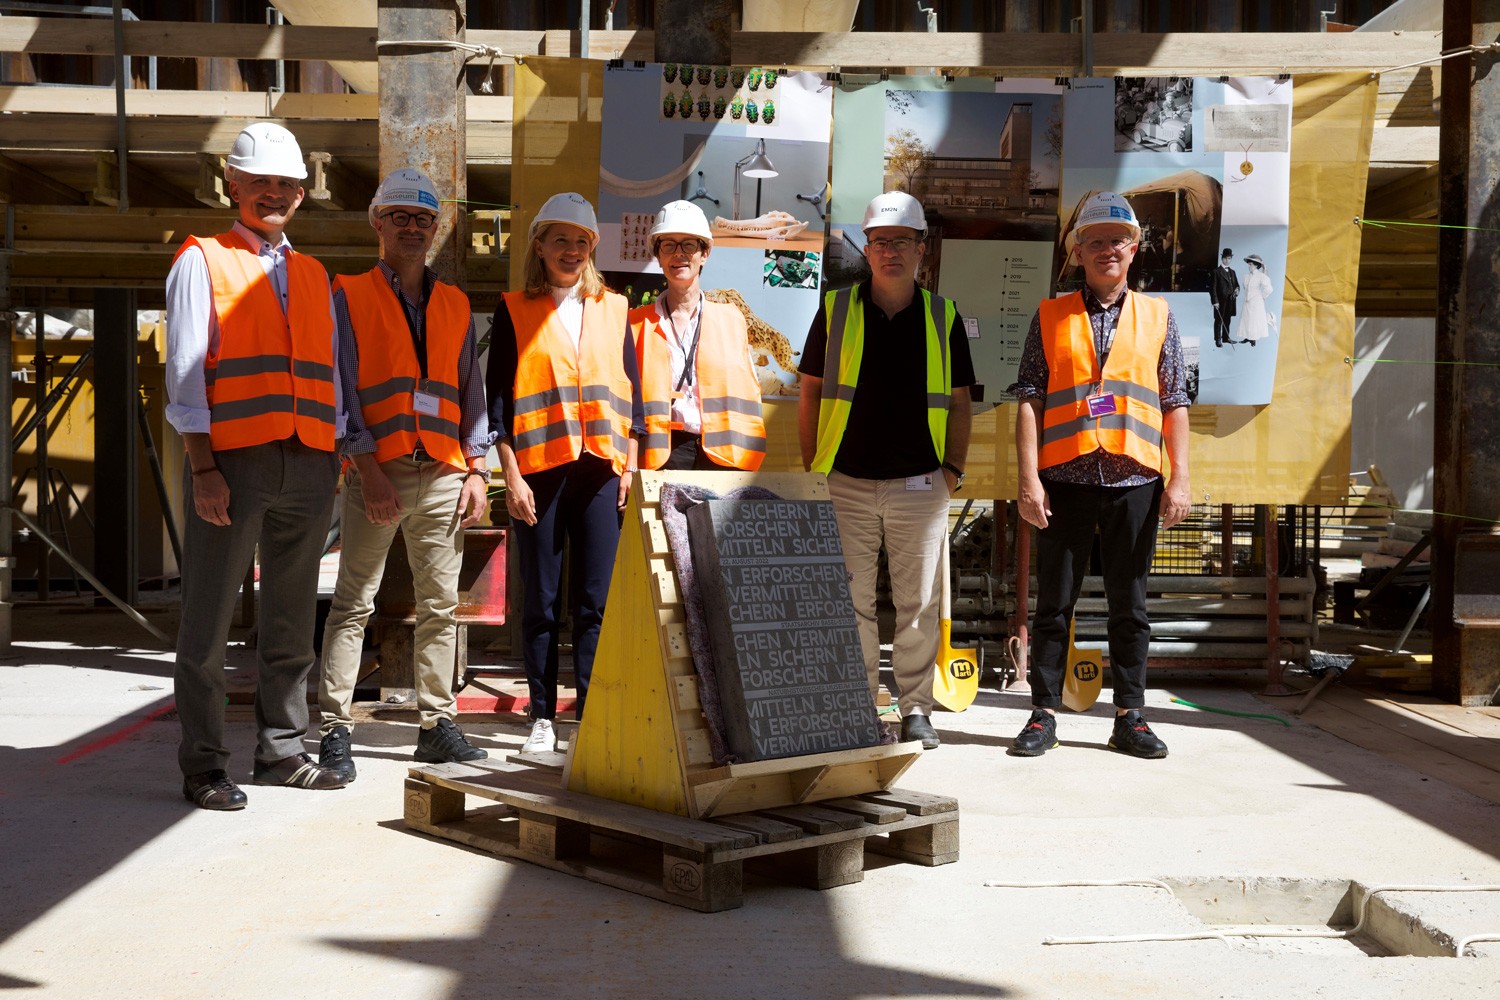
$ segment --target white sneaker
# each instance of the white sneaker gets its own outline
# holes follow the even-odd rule
[[[531,733],[523,745],[520,752],[525,753],[550,752],[556,750],[556,736],[552,721],[545,719],[539,719],[534,722]]]

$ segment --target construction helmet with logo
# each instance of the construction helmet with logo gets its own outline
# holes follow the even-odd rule
[[[1133,238],[1139,239],[1141,232],[1139,221],[1130,203],[1121,194],[1105,191],[1095,193],[1087,198],[1079,209],[1069,239],[1070,246],[1076,246],[1084,230],[1095,225],[1106,224],[1122,225],[1132,230]]]
[[[908,193],[900,191],[890,191],[876,196],[867,206],[861,230],[867,232],[874,228],[886,226],[898,226],[910,228],[925,236],[927,228],[924,210],[920,202]]]
[[[237,136],[226,159],[226,166],[254,175],[287,177],[300,180],[308,176],[300,147],[291,132],[275,122],[256,122],[245,127]]]
[[[654,251],[657,237],[667,234],[691,235],[699,238],[709,245],[713,243],[712,233],[707,219],[702,210],[690,202],[679,200],[664,205],[657,214],[655,222],[648,234],[648,240]]]
[[[567,223],[586,230],[598,241],[599,231],[593,206],[582,195],[572,192],[565,192],[549,197],[529,226],[528,239],[535,239],[545,226],[552,223]]]
[[[413,168],[402,168],[388,174],[379,185],[368,210],[369,221],[374,225],[380,209],[402,207],[429,211],[435,215],[440,215],[441,205],[433,183],[423,171]]]

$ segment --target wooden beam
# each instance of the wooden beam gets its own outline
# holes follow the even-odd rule
[[[131,116],[182,117],[213,117],[255,120],[270,118],[291,121],[310,119],[376,120],[379,114],[378,94],[318,94],[286,93],[277,95],[227,91],[126,90],[126,113]],[[115,116],[116,109],[114,92],[96,87],[46,87],[0,86],[0,110],[9,113],[59,113]],[[466,100],[466,116],[469,121],[508,122],[513,118],[513,98],[509,96],[469,95]]]
[[[1427,220],[1436,218],[1439,195],[1439,169],[1435,163],[1410,175],[1368,191],[1366,197],[1366,215],[1370,218]]]
[[[130,204],[147,204],[158,201],[165,207],[174,207],[192,204],[195,199],[155,172],[131,159],[128,174]],[[96,171],[96,183],[90,197],[97,204],[117,206],[120,199],[117,154],[112,150],[95,153]]]
[[[59,203],[69,205],[82,205],[87,203],[87,197],[81,192],[42,172],[0,153],[0,202],[19,203]]]
[[[1140,75],[1150,70],[1171,70],[1180,74],[1231,75],[1322,72],[1354,69],[1379,70],[1438,55],[1440,42],[1437,31],[1335,33],[1101,33],[1094,36],[1094,62],[1097,75]],[[1070,33],[863,32],[829,33],[741,32],[731,36],[735,63],[751,65],[874,67],[981,67],[1016,76],[1031,73],[1047,76],[1074,73],[1081,64],[1081,37]],[[126,55],[202,58],[375,61],[376,29],[357,27],[149,22],[126,22],[124,37]],[[92,19],[0,17],[0,53],[105,55],[113,52],[112,24]],[[468,42],[492,45],[509,55],[579,55],[577,32],[469,30]],[[652,59],[655,46],[654,31],[591,31],[589,58]]]
[[[307,156],[310,173],[305,185],[307,192],[306,206],[334,211],[357,211],[367,204],[373,195],[373,187],[360,181],[330,153],[319,151],[310,151]]]
[[[195,198],[200,204],[216,209],[230,208],[232,204],[228,191],[228,186],[224,175],[225,161],[222,156],[200,152],[197,156],[198,166],[198,184],[194,192]]]

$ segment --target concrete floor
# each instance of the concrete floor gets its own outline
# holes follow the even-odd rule
[[[1044,936],[1193,931],[1203,927],[1180,900],[1149,887],[1021,889],[985,887],[986,880],[1268,879],[1205,889],[1260,914],[1306,891],[1272,892],[1276,879],[1451,885],[1500,883],[1500,806],[1355,746],[1298,719],[1290,727],[1170,705],[1170,696],[1230,710],[1287,714],[1290,702],[1261,702],[1255,677],[1155,676],[1148,717],[1173,751],[1165,761],[1141,762],[1106,751],[1110,708],[1061,720],[1062,748],[1028,761],[1004,754],[1029,709],[1023,697],[986,691],[967,713],[936,718],[945,745],[915,763],[900,786],[958,797],[962,815],[962,860],[936,869],[875,862],[861,884],[818,892],[748,879],[742,909],[705,915],[408,832],[400,820],[415,719],[370,722],[355,730],[359,780],[346,790],[322,793],[247,786],[249,808],[222,815],[192,809],[178,793],[169,654],[140,647],[147,636],[112,611],[19,608],[13,657],[0,663],[0,985],[18,998],[267,998],[297,995],[396,1000],[504,997],[756,998],[1085,997],[1472,998],[1497,995],[1500,944],[1476,944],[1477,958],[1374,956],[1350,941],[1232,940],[1044,946]],[[1388,896],[1458,935],[1500,931],[1500,894],[1411,894]],[[463,718],[465,730],[494,756],[519,748],[526,728],[519,716]],[[248,779],[254,727],[248,707],[230,707],[234,775]]]

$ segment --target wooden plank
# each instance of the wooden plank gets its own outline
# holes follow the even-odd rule
[[[908,816],[905,808],[857,798],[840,798],[822,801],[821,806],[850,812],[862,817],[865,822],[878,826],[898,822]]]
[[[1492,764],[1477,763],[1426,742],[1410,725],[1399,732],[1391,728],[1394,714],[1377,712],[1373,717],[1356,707],[1367,696],[1334,685],[1305,712],[1301,718],[1347,741],[1492,802],[1500,803],[1500,777]]]
[[[804,831],[799,827],[755,813],[744,813],[713,820],[716,824],[752,834],[758,843],[769,844],[785,843],[800,839],[804,836]]]
[[[288,122],[316,119],[378,120],[379,114],[378,94],[283,93],[224,91],[188,91],[129,89],[125,91],[126,115],[202,118],[207,116],[252,119],[273,118]],[[113,89],[93,86],[0,86],[0,110],[12,114],[33,113],[116,116],[116,97]],[[511,123],[514,117],[514,100],[511,96],[467,95],[465,101],[467,122]],[[576,116],[577,101],[571,101],[570,106]]]
[[[861,817],[848,812],[808,805],[758,810],[759,815],[796,826],[810,833],[819,835],[859,829],[865,825]]]
[[[914,816],[928,816],[957,811],[958,807],[957,800],[952,797],[899,789],[891,789],[858,796],[864,800],[876,804],[900,808]]]
[[[911,863],[932,866],[954,862],[959,858],[959,822],[955,815],[954,819],[924,826],[894,831],[887,837],[872,837],[865,842],[867,852],[890,856]]]
[[[1500,707],[1468,707],[1439,702],[1431,699],[1411,698],[1386,698],[1386,702],[1404,711],[1441,724],[1455,731],[1490,740],[1500,741]]]

